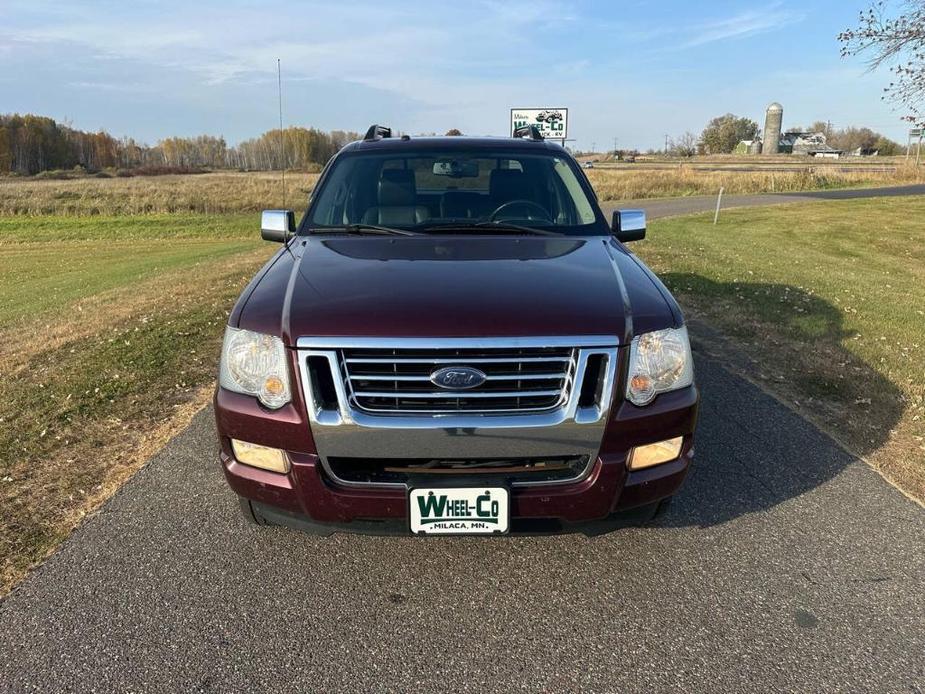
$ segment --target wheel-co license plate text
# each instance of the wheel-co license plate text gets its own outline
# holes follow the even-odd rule
[[[440,534],[507,533],[509,524],[508,489],[478,487],[472,488],[416,489],[411,491],[409,501],[410,525],[412,533]]]

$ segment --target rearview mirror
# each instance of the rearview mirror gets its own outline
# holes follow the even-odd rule
[[[287,241],[289,236],[295,232],[295,224],[294,213],[289,210],[263,210],[261,220],[261,235],[264,240],[283,243]]]
[[[617,239],[623,243],[644,239],[646,231],[646,218],[645,211],[641,209],[626,209],[624,210],[614,210],[612,220],[612,232]]]
[[[468,160],[451,159],[449,160],[436,160],[433,165],[432,171],[434,175],[443,176],[448,176],[452,178],[468,178],[477,177],[479,173],[478,161]]]

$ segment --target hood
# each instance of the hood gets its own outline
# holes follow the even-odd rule
[[[284,248],[245,293],[231,320],[243,328],[281,335],[290,346],[301,336],[441,337],[571,335],[613,335],[623,344],[636,332],[665,327],[678,323],[669,295],[633,256],[608,237],[577,238],[559,237],[310,237],[293,241],[290,252]]]

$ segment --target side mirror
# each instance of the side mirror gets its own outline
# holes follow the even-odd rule
[[[289,210],[263,210],[261,220],[261,236],[264,240],[282,243],[286,242],[290,235],[294,234],[295,230],[295,222],[294,213]]]
[[[612,220],[612,233],[618,240],[624,243],[644,239],[646,231],[646,218],[645,211],[641,209],[626,209],[624,210],[614,210]]]

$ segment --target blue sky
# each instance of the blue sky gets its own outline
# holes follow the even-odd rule
[[[763,121],[764,107],[773,100],[783,103],[785,128],[830,119],[835,126],[866,125],[902,141],[905,129],[897,113],[879,99],[889,76],[885,71],[869,74],[860,59],[841,60],[835,34],[854,23],[865,2],[854,0],[743,2],[579,2],[539,0],[466,0],[462,2],[311,2],[298,0],[197,2],[1,0],[0,5],[0,112],[35,112],[70,121],[77,128],[106,130],[152,143],[168,135],[223,134],[232,144],[273,127],[276,120],[276,57],[282,59],[286,123],[358,131],[377,121],[408,132],[441,132],[453,126],[468,134],[506,134],[511,106],[569,106],[571,135],[579,147],[631,147],[661,147],[665,136],[700,130],[709,118],[729,111]]]

